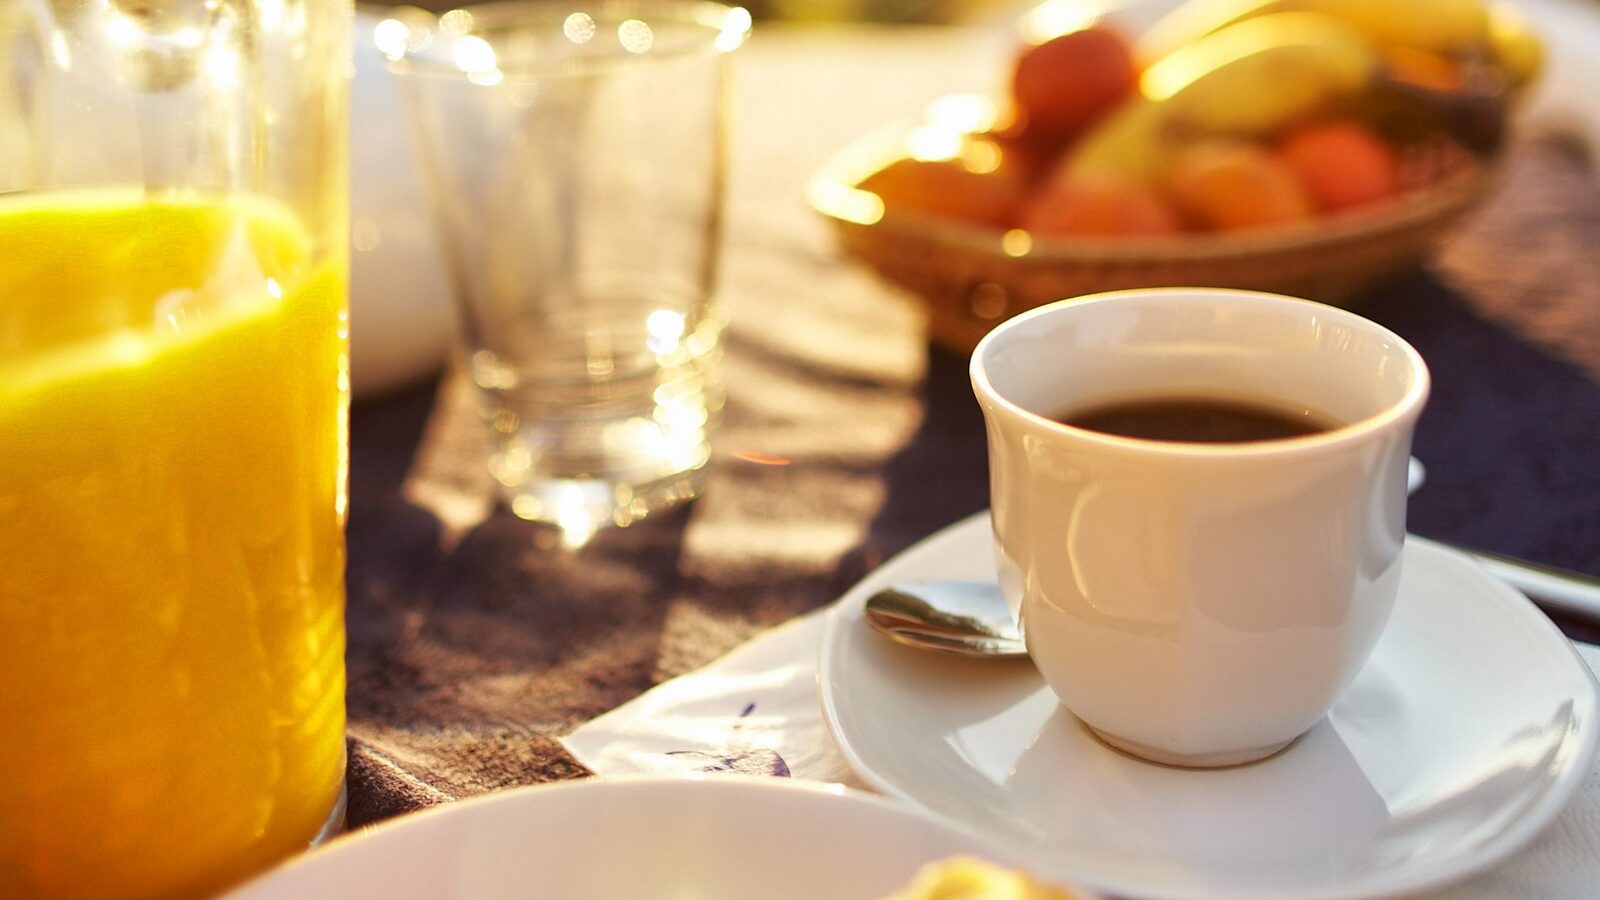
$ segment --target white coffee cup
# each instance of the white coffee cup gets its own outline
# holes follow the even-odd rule
[[[1024,313],[993,330],[973,352],[970,375],[987,423],[994,530],[1000,581],[1021,622],[1032,660],[1064,705],[1109,744],[1139,757],[1186,766],[1232,766],[1274,754],[1310,728],[1326,713],[1366,660],[1394,606],[1405,530],[1406,480],[1412,432],[1429,390],[1429,376],[1418,353],[1392,332],[1353,313],[1304,300],[1243,291],[1175,288],[1117,292],[1059,302]],[[1166,397],[1232,399],[1318,412],[1341,424],[1331,430],[1286,439],[1212,444],[1121,437],[1063,424],[1053,417],[1106,404]]]

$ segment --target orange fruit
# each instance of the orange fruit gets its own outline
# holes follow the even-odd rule
[[[864,179],[858,187],[878,195],[888,210],[915,212],[1003,228],[1011,227],[1028,175],[1021,160],[1012,156],[997,142],[985,137],[970,135],[961,137],[962,146],[959,155],[946,159],[899,159]]]
[[[1095,25],[1056,36],[1021,51],[1015,60],[1011,80],[1011,95],[1024,120],[1023,128],[1030,139],[1059,142],[1080,131],[1132,91],[1139,73],[1128,40],[1118,31],[1106,25]]]
[[[1322,210],[1337,210],[1369,203],[1392,196],[1400,190],[1399,163],[1394,149],[1378,134],[1363,124],[1346,120],[1307,125],[1290,132],[1281,143],[1280,152]]]
[[[1276,154],[1251,142],[1216,140],[1197,144],[1176,153],[1168,172],[1168,187],[1180,211],[1198,227],[1213,229],[1239,229],[1308,219],[1316,211],[1311,196],[1288,163]]]
[[[1023,228],[1038,234],[1069,236],[1120,236],[1170,234],[1181,230],[1180,219],[1156,189],[1136,180],[1112,174],[1062,173],[1025,205],[1020,222]]]

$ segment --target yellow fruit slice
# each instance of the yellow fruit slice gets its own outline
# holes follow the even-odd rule
[[[1283,13],[1252,18],[1228,26],[1180,48],[1148,67],[1140,80],[1140,94],[1161,106],[1165,123],[1212,134],[1261,134],[1276,130],[1338,98],[1354,94],[1369,86],[1382,65],[1379,50],[1363,33],[1337,19],[1314,13]]]

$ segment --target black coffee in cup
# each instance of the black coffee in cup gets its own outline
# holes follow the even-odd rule
[[[1335,420],[1310,410],[1292,408],[1263,401],[1244,401],[1213,397],[1162,396],[1122,401],[1069,411],[1052,417],[1064,424],[1112,435],[1149,440],[1195,443],[1234,443],[1277,440],[1306,436],[1332,430],[1341,426]]]

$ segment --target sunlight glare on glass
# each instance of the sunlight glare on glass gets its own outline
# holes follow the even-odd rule
[[[695,404],[673,404],[657,406],[651,415],[660,428],[670,432],[689,432],[703,428],[708,420],[708,413],[703,405]]]
[[[723,21],[721,31],[715,41],[715,46],[718,51],[729,52],[741,46],[748,36],[752,23],[752,17],[748,10],[742,7],[734,7],[729,9]]]
[[[508,390],[516,387],[519,379],[515,370],[501,361],[497,355],[487,350],[478,350],[470,358],[470,369],[473,380],[479,387],[492,390]]]
[[[123,48],[131,48],[155,39],[173,49],[188,51],[196,50],[205,43],[207,34],[197,27],[183,27],[171,32],[157,35],[148,32],[137,18],[124,14],[117,14],[107,20],[104,26],[107,36],[113,44]]]
[[[1030,43],[1039,44],[1061,35],[1086,28],[1095,24],[1105,11],[1105,4],[1096,0],[1049,0],[1027,12],[1020,21],[1024,39]]]
[[[618,38],[622,47],[630,53],[639,54],[648,52],[653,45],[654,39],[653,32],[649,25],[642,20],[630,19],[621,23],[618,27]]]
[[[468,76],[468,80],[475,84],[489,86],[500,83],[503,79],[503,73],[497,68],[498,60],[497,55],[493,48],[485,39],[472,35],[460,37],[452,50],[452,59],[456,66]]]
[[[262,33],[271,34],[284,30],[290,18],[284,0],[257,0],[253,7]],[[303,5],[296,3],[297,7]]]
[[[64,32],[57,31],[52,34],[50,42],[52,57],[57,67],[63,70],[70,70],[72,63],[69,45]]]
[[[452,57],[456,66],[463,72],[480,72],[494,69],[497,64],[497,56],[492,46],[482,38],[470,35],[461,38],[452,49]]]
[[[570,549],[576,549],[586,544],[598,529],[599,524],[592,515],[582,491],[576,488],[566,490],[556,503],[555,522],[561,533],[561,544]]]
[[[227,91],[236,88],[240,81],[240,59],[238,53],[231,47],[219,44],[211,47],[205,52],[203,65],[207,82],[213,89]]]
[[[372,35],[374,44],[383,56],[392,61],[397,61],[405,55],[410,38],[410,28],[398,19],[389,18],[381,21],[374,26]]]
[[[465,35],[472,30],[474,23],[474,16],[465,9],[457,9],[444,13],[439,19],[439,24],[442,31],[453,36]]]
[[[647,345],[652,352],[658,354],[667,354],[677,349],[685,329],[685,317],[681,312],[665,309],[658,309],[653,311],[646,317]]]
[[[132,46],[138,39],[138,27],[132,20],[125,16],[119,15],[107,19],[103,27],[107,38],[113,45],[124,48]]]
[[[563,23],[563,33],[568,40],[575,44],[583,44],[588,42],[596,35],[597,27],[595,21],[590,15],[582,12],[575,12],[566,17]]]

